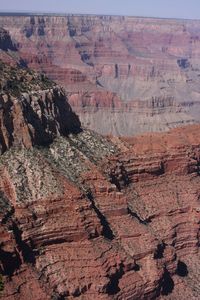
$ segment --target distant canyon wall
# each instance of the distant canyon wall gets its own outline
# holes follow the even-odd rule
[[[200,21],[159,19],[127,17],[106,16],[0,16],[0,58],[10,63],[14,61],[23,66],[27,66],[45,74],[66,89],[70,103],[79,116],[83,125],[104,134],[125,135],[131,135],[147,131],[164,131],[180,125],[196,123],[200,121]]]

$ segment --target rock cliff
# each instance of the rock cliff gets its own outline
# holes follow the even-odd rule
[[[64,16],[47,15],[41,16],[28,15],[8,16],[0,16],[0,57],[6,61],[14,61],[24,66],[28,66],[38,71],[45,73],[51,79],[62,85],[68,93],[69,102],[80,117],[82,124],[103,134],[130,135],[147,131],[163,131],[186,124],[198,123],[200,119],[200,83],[200,22],[189,20],[168,20],[145,18],[106,16],[78,16],[74,15]]]
[[[23,145],[29,149],[32,145],[43,145],[51,143],[56,136],[61,135],[66,135],[71,132],[77,132],[81,130],[79,119],[71,109],[66,99],[64,91],[55,84],[51,82],[43,75],[39,76],[30,70],[18,69],[14,67],[10,67],[1,62],[0,63],[0,86],[1,90],[0,99],[0,116],[1,120],[0,125],[0,150],[2,153],[13,145]]]
[[[31,71],[12,68],[2,65],[5,83],[12,77],[17,84],[17,91],[6,84],[2,87],[1,97],[1,145],[3,153],[0,157],[0,285],[0,294],[4,300],[32,299],[42,300],[55,299],[134,299],[199,299],[199,285],[198,276],[200,268],[199,264],[200,210],[199,202],[200,192],[200,136],[199,125],[188,126],[162,134],[146,134],[132,138],[105,138],[90,130],[81,130],[80,123],[68,105],[61,89],[45,78],[41,78]],[[63,111],[58,109],[61,100]],[[24,96],[24,87],[28,96]],[[39,133],[42,139],[36,138]],[[5,100],[9,99],[9,106]]]

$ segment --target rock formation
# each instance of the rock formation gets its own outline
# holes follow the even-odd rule
[[[106,16],[54,16],[48,15],[44,16],[24,15],[11,16],[3,15],[0,19],[0,47],[0,57],[5,61],[14,61],[23,66],[28,66],[43,73],[63,86],[68,94],[69,103],[78,114],[83,125],[104,134],[125,135],[131,135],[148,131],[164,131],[171,128],[188,124],[198,123],[200,119],[200,33],[200,22],[191,20],[168,20],[145,18]],[[2,48],[2,36],[6,36],[4,40]]]
[[[81,130],[80,126],[80,122],[77,116],[72,111],[67,101],[63,90],[50,81],[44,76],[37,76],[34,72],[23,69],[17,69],[13,67],[9,67],[1,62],[0,65],[0,85],[1,89],[0,102],[0,117],[1,121],[0,126],[0,150],[3,152],[12,146],[22,144],[27,148],[29,148],[33,145],[45,145],[51,143],[56,136],[61,135],[66,135],[71,132],[77,132]]]
[[[0,117],[2,154],[0,158],[0,280],[0,294],[4,300],[33,299],[41,300],[60,299],[114,299],[118,300],[139,299],[199,299],[199,250],[200,208],[199,204],[200,190],[200,126],[196,125],[175,129],[167,133],[146,134],[132,138],[105,138],[90,130],[82,130],[77,117],[70,109],[62,89],[43,77],[38,77],[34,72],[1,65],[5,80],[1,95],[1,113]],[[12,75],[12,83],[16,83],[17,91],[7,83]],[[61,101],[63,110],[58,109]],[[27,90],[26,95],[23,88]]]

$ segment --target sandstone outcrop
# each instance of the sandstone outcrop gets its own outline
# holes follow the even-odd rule
[[[0,18],[0,36],[6,36],[5,40],[0,37],[0,58],[9,63],[14,61],[23,66],[28,66],[47,75],[51,79],[62,85],[68,93],[69,102],[79,115],[82,125],[104,134],[112,134],[121,136],[152,131],[164,131],[171,128],[188,124],[198,123],[200,119],[200,91],[199,87],[200,73],[200,22],[191,20],[168,20],[144,18],[109,16],[80,16],[72,15],[66,16],[46,15],[42,16],[26,15],[11,16],[3,14]]]
[[[23,145],[29,149],[32,145],[43,145],[51,143],[56,136],[61,135],[66,135],[71,132],[77,132],[81,130],[80,126],[80,122],[78,118],[72,110],[67,101],[64,91],[55,84],[51,82],[44,76],[39,76],[33,72],[22,69],[17,69],[14,67],[9,67],[1,62],[0,69],[0,83],[1,87],[0,102],[0,117],[1,121],[0,126],[0,136],[1,152],[3,152],[13,145]]]
[[[199,124],[172,130],[168,133],[146,134],[132,138],[107,138],[89,130],[81,130],[79,120],[71,110],[61,89],[53,83],[44,78],[39,78],[34,72],[21,69],[11,68],[2,64],[5,82],[1,92],[2,113],[0,117],[2,134],[1,145],[3,153],[0,158],[0,267],[1,295],[4,300],[27,299],[111,299],[184,299],[184,294],[191,299],[199,299],[199,282],[196,277],[200,269],[199,263],[200,211],[199,201],[200,193],[200,143]],[[40,134],[46,133],[50,138],[44,143],[38,142],[36,136],[37,129]],[[12,82],[17,82],[17,90],[6,84],[9,80],[9,73],[13,76]],[[26,88],[30,101],[21,97],[25,94],[22,87]],[[6,106],[5,96],[9,99],[10,106]],[[62,104],[62,114],[59,108],[59,100]],[[43,135],[39,141],[45,141]]]

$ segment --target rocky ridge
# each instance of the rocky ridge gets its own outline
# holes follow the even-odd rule
[[[22,144],[29,149],[33,145],[44,145],[52,142],[55,137],[59,135],[66,135],[71,132],[77,132],[81,130],[79,119],[72,111],[66,99],[64,91],[54,83],[50,81],[43,75],[40,76],[29,70],[6,66],[3,62],[0,62],[0,85],[1,89],[0,98],[0,116],[1,120],[0,127],[0,149],[2,153],[12,146],[21,145]]]
[[[174,130],[164,134],[146,134],[132,138],[105,138],[90,130],[81,130],[77,118],[70,109],[63,110],[62,121],[58,122],[60,114],[56,104],[62,94],[62,106],[68,104],[66,99],[57,86],[49,82],[48,87],[51,91],[51,100],[40,96],[44,87],[42,81],[36,84],[31,80],[25,70],[18,70],[18,76],[22,71],[25,82],[33,89],[35,97],[30,104],[33,110],[36,104],[37,110],[27,118],[27,110],[17,115],[18,122],[23,125],[11,132],[12,143],[7,145],[0,158],[0,239],[0,271],[3,282],[2,298],[7,300],[44,299],[135,299],[198,299],[200,286],[196,276],[199,272],[199,229],[200,219],[199,194],[200,142],[199,125],[189,126]],[[7,116],[13,116],[13,126],[15,126],[15,101],[22,110],[20,97],[25,93],[19,89],[18,94],[12,95],[12,89],[1,93],[14,98],[9,109],[4,108],[1,118],[1,124],[5,123]],[[51,137],[46,144],[38,142],[34,134],[25,133],[29,142],[23,142],[24,127],[34,127],[33,133],[37,131],[34,121],[36,113],[41,129]],[[59,126],[67,119],[69,126]],[[47,126],[50,115],[53,126]],[[4,71],[16,70],[4,66]],[[38,104],[43,99],[43,110]]]

